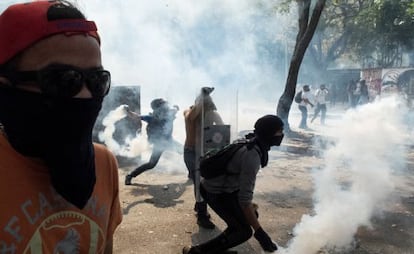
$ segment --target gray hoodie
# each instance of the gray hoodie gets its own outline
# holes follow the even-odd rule
[[[261,166],[261,159],[258,151],[260,151],[259,147],[255,144],[255,148],[249,149],[245,146],[238,150],[227,166],[227,171],[231,173],[230,175],[224,175],[209,179],[202,179],[203,186],[208,192],[217,194],[222,193],[231,193],[239,190],[238,197],[240,203],[248,204],[252,202],[256,179],[256,176]]]

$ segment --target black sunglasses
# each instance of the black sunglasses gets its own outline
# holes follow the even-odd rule
[[[72,97],[80,92],[84,84],[87,86],[93,97],[103,97],[109,93],[111,82],[111,76],[109,71],[98,68],[86,70],[70,67],[60,67],[58,68],[48,67],[44,69],[36,71],[12,71],[4,74],[11,81],[14,86],[18,86],[21,82],[34,82],[38,84],[43,94],[58,97]]]

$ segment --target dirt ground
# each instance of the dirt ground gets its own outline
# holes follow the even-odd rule
[[[159,170],[153,170],[144,173],[133,180],[133,186],[124,186],[124,175],[134,167],[130,165],[120,168],[120,196],[124,215],[122,223],[116,232],[114,242],[114,253],[165,254],[169,253],[180,254],[183,246],[198,243],[210,238],[219,233],[224,227],[223,222],[211,211],[213,221],[217,225],[216,229],[211,231],[202,229],[197,226],[193,210],[194,200],[192,183],[187,180],[186,169],[178,170],[174,172],[163,172]],[[289,240],[293,238],[293,228],[301,219],[302,215],[312,213],[312,180],[310,174],[311,169],[322,165],[323,161],[319,155],[320,150],[324,144],[320,142],[314,142],[316,134],[309,132],[302,132],[287,138],[283,141],[283,149],[275,149],[270,152],[269,165],[259,173],[256,185],[255,202],[259,204],[260,222],[272,238],[281,246],[287,246]],[[410,146],[407,161],[408,174],[394,176],[398,184],[394,194],[397,198],[391,202],[383,215],[372,219],[373,228],[360,228],[355,236],[355,245],[350,251],[337,253],[370,254],[403,254],[414,253],[414,150]],[[239,253],[263,253],[256,239],[252,238],[247,242],[234,248]],[[327,253],[321,249],[320,253]]]

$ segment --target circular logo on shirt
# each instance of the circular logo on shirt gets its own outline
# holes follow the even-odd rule
[[[72,211],[63,211],[50,216],[43,221],[34,233],[25,250],[24,253],[46,253],[46,252],[67,254],[72,253],[80,253],[84,250],[86,250],[90,253],[102,253],[104,248],[104,237],[102,229],[93,221],[83,214]],[[54,246],[54,248],[49,250],[44,250],[41,246]],[[84,233],[88,231],[88,235]]]

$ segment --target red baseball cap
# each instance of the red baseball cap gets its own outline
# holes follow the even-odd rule
[[[19,53],[40,40],[52,35],[59,34],[67,34],[68,36],[81,33],[92,36],[100,42],[99,36],[97,32],[97,28],[94,22],[86,20],[80,12],[66,3],[56,0],[47,1],[43,0],[11,5],[0,15],[0,65],[5,63]],[[68,10],[77,14],[67,16]]]

